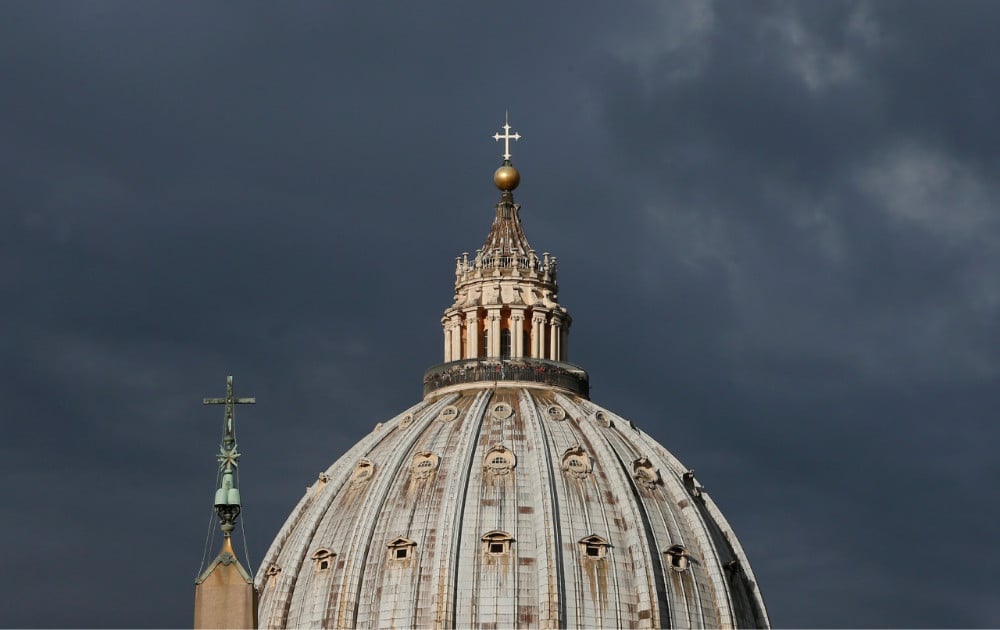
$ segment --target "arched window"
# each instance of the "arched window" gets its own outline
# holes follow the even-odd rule
[[[689,559],[690,555],[686,549],[681,545],[674,544],[663,553],[667,556],[668,564],[672,570],[678,572],[684,572],[689,568],[690,564]]]
[[[315,564],[315,570],[318,572],[325,571],[329,569],[336,554],[327,548],[320,548],[312,554],[311,558],[312,558]]]
[[[500,331],[500,354],[501,358],[507,359],[511,357],[511,334],[510,330],[504,329]]]

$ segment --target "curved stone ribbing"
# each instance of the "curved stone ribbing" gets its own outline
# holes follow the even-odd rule
[[[258,573],[260,627],[702,627],[767,626],[767,617],[748,562],[731,529],[692,475],[671,454],[628,421],[580,397],[550,389],[501,383],[481,384],[433,395],[381,426],[336,462],[311,486],[274,541]]]

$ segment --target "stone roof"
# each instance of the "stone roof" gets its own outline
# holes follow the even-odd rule
[[[536,384],[500,383],[472,383],[457,391],[431,395],[403,413],[378,426],[320,476],[308,490],[276,538],[258,574],[260,627],[624,627],[766,627],[768,619],[749,564],[732,530],[691,472],[633,423],[581,397]]]

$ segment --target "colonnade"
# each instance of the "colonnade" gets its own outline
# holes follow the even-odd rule
[[[519,308],[499,306],[495,308],[473,307],[461,312],[454,312],[443,319],[444,335],[444,362],[478,358],[532,358],[565,361],[568,320],[559,313],[536,309],[531,307]],[[503,340],[505,331],[509,336],[509,348],[504,348]]]

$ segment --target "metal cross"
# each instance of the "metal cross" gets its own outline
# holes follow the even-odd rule
[[[493,137],[495,141],[503,140],[505,141],[503,159],[508,162],[511,156],[509,152],[509,142],[512,138],[514,141],[519,140],[520,136],[518,133],[510,134],[510,127],[507,114],[505,111],[505,123],[503,126],[505,133],[502,135],[496,132]]]
[[[255,397],[243,398],[235,398],[233,388],[233,378],[230,374],[227,378],[227,392],[225,398],[203,398],[203,404],[225,404],[225,432],[224,441],[228,447],[235,441],[233,423],[235,404],[256,404]]]

